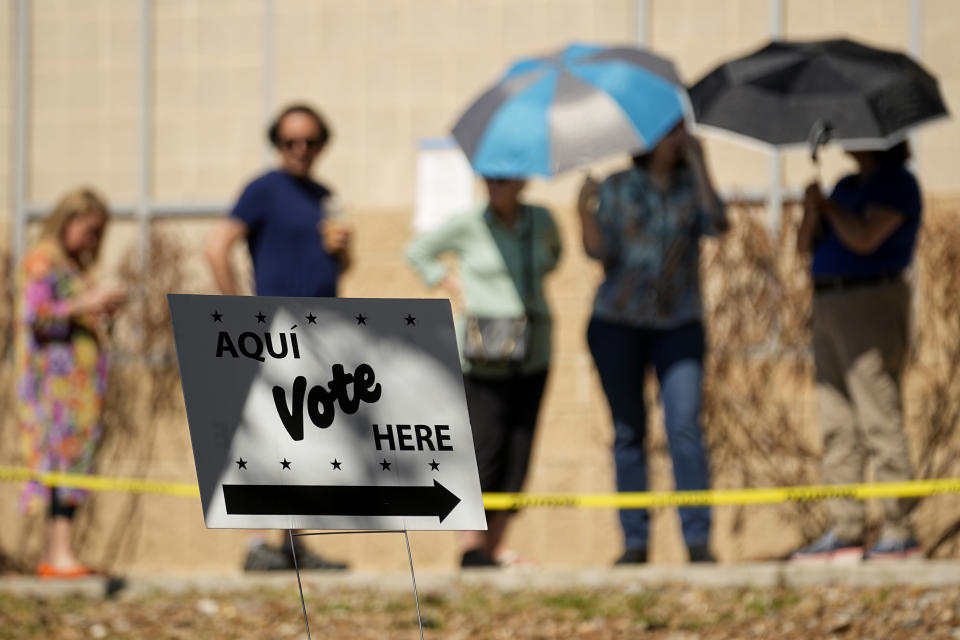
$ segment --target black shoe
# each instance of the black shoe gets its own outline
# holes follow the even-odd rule
[[[313,553],[307,549],[298,545],[296,551],[295,566],[302,570],[317,570],[340,571],[348,569],[348,564],[341,562],[327,559],[320,555]],[[286,547],[282,550],[289,556],[291,567],[294,567],[294,559],[289,547]]]
[[[645,564],[648,558],[647,549],[645,548],[627,548],[624,552],[615,562],[615,566],[629,565],[634,564]]]
[[[291,570],[294,568],[292,558],[289,554],[278,548],[271,547],[265,544],[261,543],[250,549],[246,557],[243,567],[245,571],[264,571]]]
[[[716,561],[712,555],[707,544],[699,544],[688,547],[689,562],[693,563],[715,563]]]
[[[488,553],[481,549],[472,549],[463,553],[461,560],[461,567],[467,568],[480,567],[498,567],[500,566]]]

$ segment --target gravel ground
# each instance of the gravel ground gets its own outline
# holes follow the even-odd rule
[[[960,586],[933,588],[910,586],[879,587],[819,586],[789,588],[707,588],[676,585],[553,590],[531,589],[516,591],[461,585],[448,590],[420,592],[426,638],[467,639],[535,638],[540,639],[599,639],[642,638],[680,640],[758,639],[777,638],[804,639],[843,638],[888,640],[925,639],[960,640]],[[51,596],[0,594],[0,639],[36,640],[125,639],[189,639],[306,638],[299,597],[288,589],[259,588],[225,592],[152,593],[108,599],[77,595]],[[307,593],[306,604],[313,638],[383,638],[414,639],[419,637],[413,594],[369,589],[347,589]]]

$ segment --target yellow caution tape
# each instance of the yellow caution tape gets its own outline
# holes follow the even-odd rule
[[[580,493],[487,493],[483,495],[484,507],[489,510],[508,510],[537,507],[610,508],[654,508],[663,507],[768,504],[809,501],[833,498],[848,498],[861,500],[884,498],[915,498],[944,493],[960,493],[960,478],[917,480],[905,482],[799,486],[771,488],[723,489],[700,491],[639,492],[584,494]],[[35,480],[47,485],[83,489],[93,491],[118,491],[134,493],[198,497],[200,492],[194,484],[139,479],[34,471],[25,468],[0,465],[0,481],[22,481]]]
[[[960,477],[951,479],[919,480],[904,482],[801,486],[770,488],[720,489],[702,491],[634,492],[591,494],[528,494],[484,493],[484,507],[493,510],[514,509],[535,507],[615,508],[620,509],[683,506],[743,505],[809,501],[833,498],[849,498],[861,500],[880,498],[913,498],[945,493],[960,493]]]
[[[0,481],[22,481],[35,480],[45,485],[94,491],[118,491],[134,493],[171,495],[185,497],[199,497],[199,491],[196,485],[183,483],[127,478],[121,478],[54,472],[38,472],[25,468],[4,466],[0,465]]]

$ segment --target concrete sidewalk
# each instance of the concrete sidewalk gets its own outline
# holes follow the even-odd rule
[[[800,587],[822,585],[847,585],[859,587],[875,587],[889,585],[908,585],[939,587],[960,585],[960,560],[918,560],[861,563],[848,565],[773,563],[722,565],[650,565],[633,568],[534,568],[482,569],[448,572],[427,571],[416,574],[419,591],[443,591],[460,586],[485,586],[507,591],[526,589],[546,590],[561,589],[652,586],[681,583],[704,588],[739,587]],[[296,575],[293,571],[273,573],[242,573],[226,575],[132,575],[115,578],[94,577],[68,581],[19,576],[0,577],[0,593],[55,598],[74,594],[95,598],[111,594],[124,598],[156,593],[179,593],[190,591],[201,593],[219,593],[264,588],[297,590]],[[400,591],[412,589],[410,573],[342,572],[313,571],[301,573],[304,589],[312,592],[345,589]]]

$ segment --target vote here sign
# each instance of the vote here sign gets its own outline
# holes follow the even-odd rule
[[[469,425],[450,307],[447,300],[245,297],[172,294],[168,296],[205,522],[211,528],[478,530],[486,528],[471,430]]]

